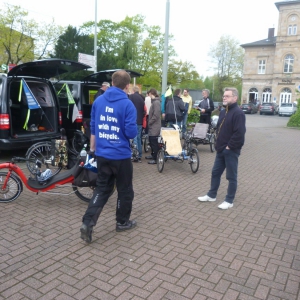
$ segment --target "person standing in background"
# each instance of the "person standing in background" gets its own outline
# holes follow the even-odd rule
[[[161,100],[156,90],[152,88],[149,92],[149,96],[150,96],[152,100],[150,109],[149,113],[148,126],[148,133],[150,146],[152,151],[151,152],[151,156],[149,157],[145,157],[148,159],[152,159],[147,163],[150,164],[156,164],[158,149],[158,136],[160,135],[161,125]]]
[[[137,121],[136,119],[137,124],[137,128],[138,132],[136,137],[134,139],[134,143],[137,147],[137,149],[139,153],[138,159],[133,162],[141,162],[142,154],[142,129],[144,113],[144,101],[143,97],[139,94],[139,89],[136,85],[133,88],[133,93],[129,95],[129,98],[133,103],[136,109],[137,113]]]
[[[189,90],[188,89],[184,89],[181,97],[183,101],[185,106],[185,110],[183,114],[182,127],[182,133],[186,133],[187,125],[187,123],[188,113],[189,115],[192,108],[192,98],[189,94]]]
[[[147,91],[145,99],[145,104],[147,111],[146,120],[146,124],[145,133],[148,134],[148,121],[149,113],[151,105],[151,97],[149,95],[149,91]]]
[[[202,92],[203,100],[199,103],[198,110],[200,110],[200,118],[199,122],[202,123],[210,124],[211,120],[211,114],[214,109],[214,104],[212,100],[209,96],[210,92],[208,89],[204,89]]]
[[[103,82],[101,88],[99,88],[98,92],[95,94],[94,99],[94,100],[98,98],[97,97],[101,96],[110,86],[111,85],[107,82]]]

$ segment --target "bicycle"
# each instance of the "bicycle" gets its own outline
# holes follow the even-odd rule
[[[143,131],[142,136],[142,140],[143,148],[145,153],[149,152],[150,148],[151,150],[149,139],[149,137],[147,133],[146,135]]]
[[[38,160],[49,169],[51,170],[53,175],[57,174],[62,170],[63,166],[63,162],[66,154],[61,151],[54,145],[52,141],[46,141],[33,144],[27,151],[25,156],[28,160],[26,162],[27,167],[31,174],[34,174],[35,170],[35,164],[36,160]],[[68,145],[68,149],[64,149],[66,150],[70,160],[70,156],[77,157],[82,149],[86,145],[88,145],[86,149],[87,151],[89,148],[89,138],[86,134],[79,130],[75,130],[72,139]],[[54,160],[58,158],[58,162]]]
[[[73,191],[69,193],[52,192],[51,194],[70,195],[74,193],[77,197],[86,202],[90,202],[94,192],[95,186],[81,187],[73,185],[75,171],[77,170],[80,160],[78,162],[72,169],[53,175],[45,179],[41,179],[41,174],[40,169],[42,165],[41,161],[37,160],[35,161],[36,169],[34,176],[27,177],[21,168],[15,163],[23,161],[27,162],[28,158],[17,157],[13,157],[10,162],[0,163],[0,203],[12,202],[18,198],[23,190],[23,184],[31,191],[37,193],[41,192],[50,193],[49,191],[67,184],[69,184]],[[112,190],[110,196],[114,193],[115,185]],[[7,172],[3,172],[6,168]]]

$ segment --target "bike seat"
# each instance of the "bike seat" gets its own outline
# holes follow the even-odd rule
[[[206,138],[206,135],[208,131],[209,124],[200,123],[196,123],[195,127],[194,128],[192,133],[192,137],[198,139],[202,139]]]
[[[77,165],[77,162],[71,169],[64,171],[62,171],[59,173],[50,178],[46,183],[40,182],[34,178],[30,177],[28,178],[27,183],[29,186],[37,190],[47,188],[47,187],[59,182],[72,176],[73,176],[75,169],[78,167],[79,161]]]

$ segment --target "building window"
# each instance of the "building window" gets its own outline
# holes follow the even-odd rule
[[[286,89],[283,89],[280,95],[280,104],[283,103],[289,103],[291,102],[292,94],[291,90],[288,88],[284,88]]]
[[[269,88],[267,88],[263,90],[262,97],[262,102],[271,102],[272,96],[272,90]]]
[[[294,59],[293,55],[289,54],[290,55],[286,55],[284,61],[284,73],[292,73],[293,71],[293,67]]]
[[[258,70],[258,74],[265,74],[266,68],[266,64],[265,60],[259,60]]]
[[[256,103],[258,98],[258,90],[255,88],[251,88],[249,91],[248,102]]]
[[[296,35],[297,33],[297,25],[289,25],[288,30],[288,35]]]

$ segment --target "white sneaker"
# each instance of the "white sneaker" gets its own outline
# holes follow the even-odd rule
[[[216,198],[212,198],[207,195],[204,196],[200,197],[198,197],[198,200],[201,202],[209,201],[210,202],[216,201]]]
[[[233,207],[233,204],[229,203],[225,201],[223,203],[218,206],[218,208],[223,209],[223,210],[228,209]]]

